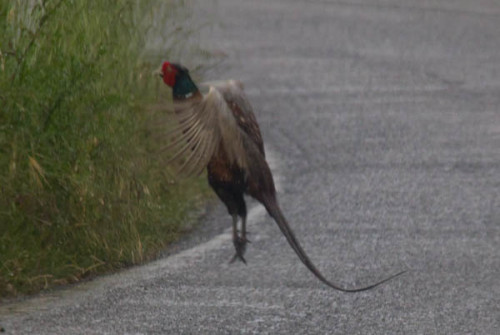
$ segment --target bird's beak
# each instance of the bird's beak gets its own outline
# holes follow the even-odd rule
[[[161,66],[152,72],[153,76],[157,76],[160,75],[158,76],[163,77],[162,67]]]

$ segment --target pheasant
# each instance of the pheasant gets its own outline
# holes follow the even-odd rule
[[[334,289],[346,292],[358,292],[373,288],[405,272],[399,272],[369,286],[351,289],[344,288],[326,279],[311,261],[299,243],[278,205],[273,177],[265,158],[264,144],[257,121],[240,82],[233,80],[206,83],[207,92],[202,93],[191,77],[187,68],[177,63],[164,62],[159,73],[165,84],[172,88],[175,115],[179,123],[170,133],[173,139],[169,146],[174,153],[172,160],[183,159],[179,171],[187,175],[200,174],[206,167],[209,184],[226,207],[232,218],[232,238],[236,253],[230,262],[238,259],[247,264],[244,255],[247,243],[246,221],[247,211],[244,195],[247,194],[260,202],[275,221],[288,242],[305,266],[321,281]],[[241,231],[237,230],[239,218],[241,219]]]

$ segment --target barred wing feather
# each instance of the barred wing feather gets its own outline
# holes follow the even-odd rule
[[[169,132],[169,138],[173,139],[168,148],[174,153],[169,161],[177,163],[179,173],[186,176],[198,174],[205,168],[212,157],[219,150],[224,150],[228,160],[243,169],[248,167],[244,153],[243,140],[244,135],[220,91],[211,85],[208,92],[200,99],[188,100],[184,102],[175,102],[174,109],[177,126]]]

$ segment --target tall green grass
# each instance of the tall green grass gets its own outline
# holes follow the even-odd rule
[[[167,91],[151,73],[160,63],[160,59],[146,58],[144,51],[149,39],[168,34],[169,42],[155,51],[165,59],[175,50],[175,34],[184,34],[182,27],[168,22],[178,22],[183,9],[169,2],[157,0],[118,0],[98,1],[76,0],[1,0],[0,8],[0,297],[34,292],[52,285],[77,281],[86,276],[148,259],[178,235],[189,212],[200,203],[200,190],[206,190],[203,182],[192,180],[181,184],[171,181],[168,172],[149,151],[162,144],[153,142],[146,136],[143,125],[149,117],[144,106],[158,99],[158,92]]]

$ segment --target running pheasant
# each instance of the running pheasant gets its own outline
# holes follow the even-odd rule
[[[247,210],[243,194],[247,194],[260,202],[275,221],[290,245],[307,268],[320,280],[332,288],[346,292],[356,292],[371,289],[403,273],[398,273],[374,284],[362,288],[346,289],[327,280],[310,260],[300,245],[281,211],[276,198],[276,192],[272,174],[266,161],[262,136],[251,106],[243,90],[242,84],[234,80],[206,83],[207,92],[202,94],[190,76],[188,69],[179,64],[164,62],[159,73],[165,84],[171,87],[174,101],[174,109],[178,124],[171,133],[174,140],[168,146],[175,152],[171,160],[183,159],[179,171],[187,175],[198,174],[206,167],[208,174],[208,182],[227,209],[232,218],[232,238],[236,253],[232,260],[238,259],[246,263],[244,256],[248,240],[246,234],[246,222]],[[238,229],[238,218],[241,218],[241,234]]]

